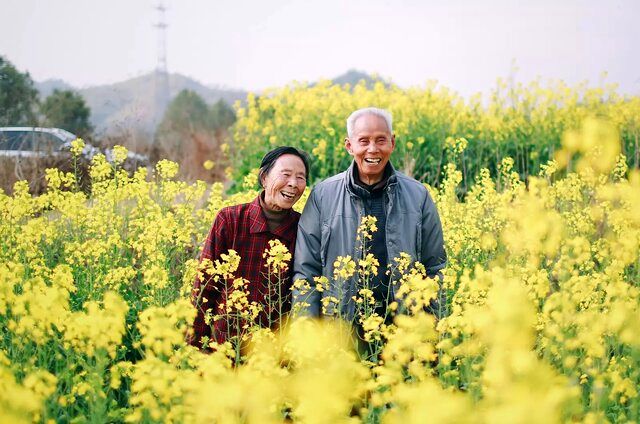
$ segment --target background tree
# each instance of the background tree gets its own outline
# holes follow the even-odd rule
[[[38,103],[38,94],[29,73],[21,73],[7,60],[0,55],[0,126],[33,126],[37,125],[36,115],[34,111]]]
[[[219,158],[219,139],[216,134],[211,111],[206,102],[196,93],[190,90],[182,90],[170,103],[158,128],[154,147],[150,158],[155,161],[164,158],[178,162],[181,167],[181,177],[188,179],[212,179],[221,178],[222,174]],[[216,165],[214,169],[205,169],[203,164],[207,161],[213,161]]]
[[[209,130],[213,129],[207,104],[196,92],[184,89],[171,102],[168,106],[159,126],[159,133],[165,135],[171,133],[185,135]]]
[[[64,129],[82,137],[88,136],[92,131],[92,127],[89,120],[90,116],[90,109],[86,104],[82,96],[70,90],[62,90],[55,89],[52,94],[45,99],[41,106],[40,111],[44,116],[46,125]]]
[[[219,99],[217,102],[212,105],[210,113],[211,119],[211,124],[215,130],[225,130],[235,123],[236,119],[235,113],[232,107],[223,99]]]

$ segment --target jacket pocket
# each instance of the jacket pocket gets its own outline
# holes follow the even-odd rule
[[[327,255],[329,244],[331,229],[329,223],[324,223],[326,224],[322,224],[321,231],[321,237],[320,254],[321,264],[324,270],[326,265]]]
[[[423,258],[422,257],[422,231],[421,224],[419,221],[416,225],[416,230],[415,228],[416,235],[415,256],[416,260],[421,262]]]

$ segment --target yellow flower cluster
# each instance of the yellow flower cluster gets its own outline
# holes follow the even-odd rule
[[[116,166],[119,165],[123,164],[126,159],[127,159],[128,153],[128,149],[123,146],[117,145],[113,147],[112,152],[112,158],[113,162]]]
[[[352,257],[338,257],[334,263],[334,279],[337,280],[341,279],[344,280],[351,278],[355,274],[356,270],[356,264]]]
[[[239,181],[248,170],[247,164],[259,163],[260,157],[276,144],[290,144],[312,154],[312,182],[343,171],[351,160],[340,141],[346,136],[345,119],[355,109],[372,106],[388,109],[393,115],[397,144],[392,158],[395,168],[430,184],[440,183],[442,170],[448,162],[456,163],[470,181],[483,168],[494,170],[504,157],[513,157],[514,170],[524,177],[535,175],[541,165],[554,158],[554,153],[559,150],[565,133],[567,139],[576,139],[569,133],[579,129],[585,117],[596,116],[607,119],[622,138],[622,151],[637,168],[640,159],[627,153],[636,151],[640,134],[640,97],[619,95],[616,91],[616,85],[607,83],[592,88],[585,83],[569,86],[561,81],[533,81],[527,84],[508,82],[499,78],[494,90],[483,96],[479,94],[466,99],[434,81],[407,89],[377,81],[369,86],[363,81],[354,85],[337,85],[325,80],[312,86],[299,83],[249,96],[246,103],[237,105],[237,121],[233,130],[235,152],[232,157],[234,180]],[[604,163],[616,157],[618,149],[602,151]],[[581,144],[588,150],[589,140],[582,139]]]
[[[203,168],[206,170],[212,170],[215,164],[215,162],[210,160],[206,160],[203,164]]]
[[[76,138],[71,142],[71,146],[70,150],[72,154],[76,157],[80,155],[82,152],[85,146],[84,140],[81,138]]]
[[[177,164],[159,161],[152,177],[144,168],[130,175],[98,154],[91,169],[91,195],[77,190],[74,175],[48,170],[48,191],[32,198],[27,182],[16,183],[12,194],[0,193],[0,391],[0,421],[201,422],[480,422],[639,422],[640,341],[640,173],[625,160],[637,155],[619,142],[627,137],[636,99],[602,105],[592,93],[579,100],[607,116],[617,110],[621,115],[612,123],[591,119],[572,127],[553,159],[524,177],[518,172],[524,157],[496,155],[494,167],[473,172],[466,161],[475,145],[473,136],[465,136],[464,108],[450,118],[461,132],[450,132],[449,153],[457,152],[456,163],[443,163],[437,186],[429,188],[441,215],[449,261],[442,280],[426,278],[425,268],[406,253],[389,260],[388,273],[395,297],[380,305],[366,282],[380,267],[366,245],[354,246],[354,257],[336,258],[333,275],[293,283],[296,289],[322,292],[322,309],[336,319],[286,321],[276,330],[260,319],[274,308],[256,303],[248,294],[247,282],[235,275],[243,252],[230,251],[213,261],[194,260],[219,209],[255,198],[256,172],[247,176],[245,190],[226,196],[222,185],[176,181]],[[328,141],[315,152],[327,159],[318,168],[340,163],[340,153],[330,142],[343,131],[331,118],[358,104],[339,87],[321,83],[318,88],[289,88],[274,96],[250,97],[237,129],[283,140],[282,129],[296,121],[301,128],[296,137]],[[416,170],[422,162],[436,165],[423,149],[442,128],[434,126],[454,96],[442,91],[427,103],[421,91],[403,93],[378,85],[369,90],[358,84],[352,91],[365,102],[384,104],[393,92],[398,134],[411,137]],[[206,319],[209,324],[227,322],[234,335],[225,344],[209,343],[212,353],[204,353],[185,343],[202,294],[190,292],[197,274],[224,289],[226,302]],[[543,130],[523,122],[519,104],[513,112],[497,99],[474,127],[506,144],[510,135],[524,129],[539,138],[564,126]],[[270,269],[288,274],[292,254],[275,241],[265,253]],[[536,125],[551,122],[541,106],[532,103],[529,116]],[[369,241],[377,223],[367,216],[361,221],[361,241]],[[303,90],[321,90],[327,99],[315,105],[313,96],[300,97]],[[306,121],[317,121],[323,132],[303,132]],[[262,122],[259,110],[272,107],[274,121]],[[545,112],[572,121],[576,116],[562,109]],[[277,106],[284,96],[295,106],[286,112]],[[346,323],[340,315],[351,307],[357,317]],[[443,307],[445,314],[433,313],[434,302]],[[541,89],[543,98],[557,98]],[[449,154],[443,144],[437,154]]]
[[[280,274],[288,269],[292,256],[285,245],[278,239],[269,241],[269,248],[263,253],[263,257],[267,259],[265,266],[267,267],[270,274],[280,275]]]
[[[38,370],[25,376],[21,384],[17,382],[14,375],[9,367],[10,361],[4,353],[0,352],[0,421],[8,423],[29,423],[42,419],[42,404],[55,390],[56,380],[55,376],[44,370]]]
[[[360,225],[357,230],[358,239],[364,241],[372,239],[372,233],[377,232],[377,228],[376,221],[377,223],[377,218],[373,216],[364,216],[361,221]]]
[[[179,299],[172,303],[163,307],[155,306],[149,307],[140,314],[138,325],[141,336],[141,343],[148,355],[152,355],[164,357],[171,357],[174,350],[183,344],[185,334],[192,323],[195,316],[195,310],[189,301],[185,299]]]
[[[98,349],[105,349],[111,358],[115,358],[117,351],[121,344],[123,335],[125,331],[125,315],[128,310],[128,306],[122,298],[113,292],[105,292],[102,304],[95,301],[90,301],[85,305],[86,311],[75,312],[66,318],[64,337],[65,343],[75,350],[85,353],[89,356],[93,356]]]

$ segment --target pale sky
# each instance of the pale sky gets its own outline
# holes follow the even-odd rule
[[[607,70],[606,82],[618,82],[622,93],[640,94],[640,0],[581,1],[577,0],[531,0],[527,1],[437,0],[299,0],[163,0],[166,6],[168,70],[195,78],[205,84],[256,90],[283,85],[294,80],[307,81],[334,77],[351,68],[381,75],[404,87],[422,85],[431,78],[465,95],[492,89],[497,77],[508,77],[514,68],[515,80],[526,82],[535,77],[563,79],[571,84],[586,80],[596,85]],[[156,67],[158,36],[153,24],[159,20],[154,0],[0,0],[0,53],[22,71],[28,71],[36,81],[58,77],[77,87],[117,82],[149,72]]]

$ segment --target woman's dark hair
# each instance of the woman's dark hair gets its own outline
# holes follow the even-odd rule
[[[258,180],[260,187],[263,188],[262,183],[262,177],[268,174],[273,167],[277,159],[281,156],[287,154],[295,155],[301,159],[305,167],[305,176],[308,180],[309,168],[308,159],[306,153],[296,148],[289,146],[280,146],[266,153],[262,160],[259,171]]]

